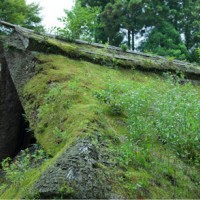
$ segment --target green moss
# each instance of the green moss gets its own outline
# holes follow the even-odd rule
[[[189,77],[193,74],[197,75],[197,77],[200,72],[198,70],[199,66],[186,63],[181,63],[167,59],[150,55],[145,55],[134,53],[127,53],[119,51],[106,48],[100,48],[93,46],[85,44],[80,44],[64,41],[59,40],[52,38],[35,34],[30,34],[26,36],[30,39],[29,49],[32,50],[46,53],[50,53],[62,55],[67,56],[71,58],[79,60],[83,59],[83,60],[102,65],[105,65],[113,67],[121,67],[127,69],[131,69],[135,68],[142,71],[151,71],[164,72],[168,70],[173,71],[171,72],[176,73],[176,70],[180,70],[184,73]]]
[[[61,199],[65,198],[69,198],[73,196],[75,193],[74,189],[67,185],[67,183],[65,183],[61,185],[59,190],[60,196]]]
[[[194,178],[197,173],[198,169],[192,169],[188,174],[185,169],[186,165],[180,161],[169,167],[168,155],[173,154],[160,146],[157,142],[154,147],[155,156],[159,160],[162,154],[162,163],[158,166],[153,165],[151,166],[139,167],[134,164],[126,166],[120,158],[120,149],[127,140],[128,132],[126,122],[126,116],[122,114],[117,116],[112,115],[105,104],[99,102],[95,95],[96,92],[101,91],[110,83],[126,84],[133,90],[152,83],[152,81],[156,81],[158,87],[161,91],[165,89],[165,82],[152,73],[142,73],[132,69],[134,67],[132,63],[128,63],[124,61],[118,61],[118,63],[130,65],[131,70],[116,70],[103,65],[97,65],[87,62],[79,60],[74,60],[58,55],[54,55],[38,54],[39,63],[36,67],[37,73],[26,85],[23,92],[24,98],[24,108],[38,143],[43,147],[46,152],[54,157],[37,169],[31,169],[26,172],[24,180],[20,183],[20,187],[12,185],[0,196],[1,199],[6,198],[19,198],[28,197],[31,193],[28,188],[31,188],[45,170],[71,145],[79,138],[90,136],[97,132],[107,141],[109,153],[113,155],[116,166],[110,167],[97,163],[97,167],[105,170],[116,177],[111,182],[115,192],[124,197],[131,198],[173,198],[172,193],[177,198],[193,198],[198,197],[197,186],[198,178]],[[53,40],[48,41],[54,46],[57,46],[72,57],[75,55],[80,56],[77,52],[77,47],[72,44],[60,44]],[[66,185],[62,185],[60,190],[64,196],[75,192]],[[105,57],[92,57],[103,64],[108,62]],[[172,185],[175,178],[176,180],[176,186]],[[95,145],[97,141],[92,141]],[[161,175],[159,179],[155,177]],[[81,56],[87,56],[82,54]]]
[[[91,121],[96,121],[100,120],[99,114],[102,111],[99,108],[98,102],[93,95],[94,91],[99,88],[102,88],[104,84],[101,76],[109,76],[109,74],[103,73],[97,67],[92,66],[90,63],[73,61],[60,56],[51,56],[55,59],[52,63],[46,62],[40,66],[42,68],[40,73],[33,78],[25,87],[24,94],[29,103],[26,105],[27,113],[37,109],[41,118],[38,123],[32,124],[39,142],[45,146],[47,146],[49,152],[51,148],[56,152],[58,146],[56,142],[56,139],[53,135],[53,127],[55,127],[60,125],[60,129],[67,130],[68,133],[72,133],[76,136],[83,132],[87,125]],[[110,73],[114,70],[110,70],[104,67],[105,71]],[[53,90],[56,91],[61,91],[50,96]],[[52,66],[56,66],[56,69],[52,69]],[[55,110],[59,110],[59,112],[52,112]],[[50,133],[52,137],[48,137]],[[94,67],[93,71],[90,70]],[[77,118],[79,120],[73,120]],[[55,95],[56,98],[52,97]],[[45,56],[49,58],[50,56]]]
[[[118,78],[121,73],[105,67],[100,68],[90,63],[79,61],[70,60],[61,56],[53,56],[41,55],[37,58],[41,59],[40,71],[26,86],[24,90],[24,96],[27,101],[25,108],[26,112],[30,114],[29,119],[33,112],[38,112],[37,119],[31,121],[31,125],[38,141],[48,153],[55,155],[58,151],[62,149],[66,142],[70,141],[86,132],[89,134],[95,129],[99,129],[99,124],[94,122],[100,122],[102,117],[103,107],[99,109],[99,103],[93,94],[96,90],[103,88],[105,84],[104,77],[111,78],[115,73]],[[62,131],[65,129],[67,136],[61,140],[62,139],[56,137],[54,133],[55,126]]]

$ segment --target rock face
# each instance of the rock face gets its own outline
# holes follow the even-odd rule
[[[27,145],[29,142],[30,138],[30,134],[26,133],[26,129],[25,131],[27,125],[22,115],[24,112],[16,89],[12,79],[10,73],[6,59],[5,60],[2,44],[0,44],[0,61],[1,65],[0,88],[0,139],[1,137],[0,144],[0,160],[1,160],[7,157],[11,157],[13,156],[20,150],[27,147]]]
[[[40,198],[51,198],[53,197],[58,198],[62,196],[64,198],[71,198],[76,199],[80,198],[85,199],[99,199],[120,198],[117,195],[112,193],[111,181],[112,183],[114,178],[111,174],[106,171],[106,167],[111,167],[115,165],[109,160],[109,156],[105,151],[105,144],[103,144],[100,137],[96,136],[99,146],[95,145],[90,137],[85,138],[76,142],[75,145],[66,150],[53,166],[47,170],[42,176],[36,185],[35,189],[39,194]],[[63,188],[65,192],[62,193]]]

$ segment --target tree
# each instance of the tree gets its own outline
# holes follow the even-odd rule
[[[177,31],[180,30],[181,26],[179,22],[183,19],[181,19],[182,17],[182,4],[181,0],[173,1],[175,0],[168,0],[167,2],[166,0],[167,13],[166,11],[167,15],[165,20],[171,23]]]
[[[182,41],[181,40],[179,32],[174,28],[174,26],[167,22],[165,22],[162,24],[152,29],[152,30],[145,41],[143,41],[140,47],[140,50],[157,54],[163,56],[168,56],[177,58],[182,59],[186,59],[187,57],[187,51],[186,47]]]
[[[104,10],[101,14],[101,19],[102,23],[105,33],[108,37],[107,39],[109,42],[109,44],[118,46],[122,41],[123,39],[123,37],[120,37],[121,20],[121,16],[123,15],[122,7],[120,1],[119,3],[111,4],[112,3],[107,4]]]
[[[40,24],[42,19],[39,14],[41,10],[40,6],[39,5],[39,4],[32,3],[28,5],[27,8],[26,18],[24,22],[25,26],[26,27],[31,29],[42,30],[43,30],[43,26]]]
[[[71,11],[65,10],[65,14],[67,15],[59,20],[64,23],[64,28],[58,28],[58,34],[71,39],[83,39],[91,41],[96,39],[96,29],[101,26],[98,22],[98,16],[101,10],[97,7],[82,7],[79,1],[77,1],[74,7]]]
[[[105,6],[109,3],[114,3],[114,0],[76,0],[76,2],[79,2],[82,7],[96,7],[100,8],[101,12],[104,10]],[[95,42],[104,43],[106,43],[107,42],[109,37],[106,33],[103,27],[102,26],[98,26],[97,28],[96,26],[95,34],[96,38],[95,36]],[[100,24],[102,24],[101,17],[101,15],[98,15],[97,19],[97,23]],[[118,39],[116,40],[121,40],[118,38],[120,38],[118,33],[116,33],[116,37],[114,37]]]
[[[105,8],[101,15],[103,26],[107,35],[108,35],[110,39],[109,40],[110,44],[116,44],[115,39],[115,35],[120,33],[120,30],[124,29],[128,32],[127,36],[128,40],[128,44],[129,48],[135,49],[135,34],[139,32],[143,26],[142,13],[142,0],[117,0],[113,3],[115,4],[108,3]],[[121,42],[124,39],[122,38]]]
[[[197,36],[200,31],[200,26],[199,28],[200,20],[200,1],[198,0],[183,0],[182,3],[182,10],[183,10],[182,14],[181,27],[181,31],[184,35],[185,39],[185,43],[188,50],[189,50],[194,46],[196,42],[199,42],[199,40]]]
[[[148,26],[152,26],[156,27],[160,24],[164,22],[167,22],[174,26],[174,27],[179,33],[179,34],[184,36],[184,42],[188,50],[190,50],[195,46],[196,42],[199,42],[198,34],[200,31],[200,0],[176,0],[178,1],[171,0],[167,0],[163,1],[159,0],[149,0],[147,4],[146,2],[147,7],[145,8],[146,12],[146,13],[149,18],[147,25]]]
[[[82,6],[84,7],[88,6],[95,7],[101,7],[103,10],[107,4],[110,3],[114,3],[114,0],[78,0],[80,1]]]
[[[40,21],[41,23],[41,18],[39,15],[39,13],[41,9],[38,4],[33,3],[28,5],[26,4],[25,0],[1,0],[0,3],[0,20],[3,20],[14,24],[21,25],[25,27],[34,29],[39,27],[40,28],[41,28]]]
[[[165,21],[167,21],[168,17],[168,7],[166,5],[166,1],[160,0],[144,0],[143,5],[143,9],[144,11],[142,15],[143,17],[144,23],[145,21],[145,26],[149,28],[150,27],[155,27],[161,23]]]
[[[200,43],[200,0],[141,0],[77,0],[76,10],[67,13],[68,21],[66,19],[66,24],[69,32],[79,38],[87,35],[97,42],[103,41],[105,43],[107,40],[112,45],[118,46],[123,43],[127,43],[130,49],[135,49],[135,35],[139,33],[143,34],[144,40],[141,44],[140,50],[150,51],[154,53],[176,57],[180,59],[188,59],[193,60],[194,56],[192,55],[196,50]]]
[[[128,31],[128,45],[130,49],[134,50],[135,48],[135,34],[136,34],[141,30],[144,25],[144,22],[142,18],[143,10],[143,4],[142,0],[128,0],[124,2],[125,7],[124,11],[126,12],[124,13],[123,28],[127,29]],[[132,43],[131,41],[132,39]]]
[[[147,41],[153,41],[147,37],[154,37],[151,35],[155,35],[155,32],[157,32],[161,24],[165,24],[167,29],[167,27],[170,27],[166,24],[171,24],[172,32],[176,31],[181,41],[185,46],[187,50],[186,54],[184,53],[190,61],[195,60],[195,55],[196,51],[195,49],[199,46],[200,40],[199,34],[200,32],[200,0],[176,0],[178,1],[170,0],[164,0],[166,1],[158,0],[145,0],[145,4],[143,5],[144,13],[143,15],[145,20],[145,25],[147,28],[147,30],[153,30],[152,34],[148,34],[145,39]],[[175,49],[170,51],[170,55],[172,54],[177,55],[177,53],[172,53],[172,51],[177,52],[177,47],[180,47],[176,45]],[[144,42],[142,47],[140,49],[144,48]],[[182,48],[182,43],[181,45],[181,49],[185,52]],[[147,49],[150,48],[149,44]],[[173,35],[167,35],[170,37]],[[173,40],[175,39],[171,38],[173,42]],[[176,44],[178,43],[173,43]],[[158,46],[157,49],[158,51]]]

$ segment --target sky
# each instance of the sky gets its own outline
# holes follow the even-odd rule
[[[61,23],[56,19],[59,17],[63,17],[64,15],[64,9],[71,9],[74,4],[74,1],[76,0],[27,0],[25,1],[29,4],[30,3],[36,2],[34,3],[39,3],[42,8],[41,15],[43,19],[42,23],[47,29],[52,27],[53,26],[61,26]]]

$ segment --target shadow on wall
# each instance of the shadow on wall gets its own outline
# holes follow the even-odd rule
[[[11,77],[6,60],[3,55],[3,48],[0,44],[0,161],[7,157],[12,157],[16,155],[21,149],[25,149],[30,144],[32,135],[30,132],[26,132],[29,126],[29,123],[23,118],[24,110],[22,106],[14,84]]]

